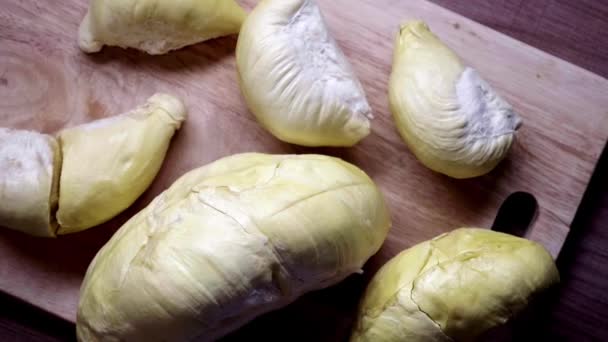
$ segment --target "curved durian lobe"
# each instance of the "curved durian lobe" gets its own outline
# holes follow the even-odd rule
[[[102,223],[112,218],[131,205],[148,187],[161,167],[172,137],[186,117],[186,110],[181,101],[172,96],[164,94],[156,94],[149,99],[146,104],[122,115],[104,119],[65,130],[58,133],[63,155],[59,192],[59,205],[57,213],[57,219],[60,226],[58,234],[74,233]]]
[[[210,39],[226,35],[238,33],[241,26],[247,14],[234,0],[92,0],[90,7],[80,26],[79,33],[79,46],[84,52],[91,53],[100,51],[104,45],[138,49],[154,55],[161,54]]]
[[[308,146],[352,146],[369,134],[372,114],[361,85],[354,74],[348,61],[329,32],[318,7],[313,0],[262,0],[245,21],[237,45],[237,64],[241,89],[248,106],[261,124],[280,140],[291,143]]]
[[[382,267],[373,278],[365,292],[351,341],[426,341],[472,341],[488,330],[506,322],[525,307],[536,295],[559,281],[559,273],[551,256],[543,246],[531,241],[490,230],[471,228],[461,228],[414,246],[397,255]]]
[[[423,22],[415,21],[402,26],[397,37],[389,89],[389,95],[391,110],[402,138],[420,161],[431,169],[455,178],[470,178],[488,173],[505,157],[513,141],[515,132],[521,124],[521,120],[509,104],[496,93],[478,74],[474,69],[464,66],[460,58],[437,38]]]
[[[49,237],[55,237],[56,223],[53,216],[57,205],[57,183],[61,161],[61,156],[57,141],[54,137],[36,132],[0,128],[0,226],[18,230],[34,236]]]

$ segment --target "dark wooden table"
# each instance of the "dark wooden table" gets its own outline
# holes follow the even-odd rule
[[[605,292],[608,287],[608,151],[603,155],[572,227],[572,232],[558,261],[558,266],[562,276],[562,283],[543,300],[543,307],[538,311],[543,317],[536,317],[532,326],[523,324],[514,328],[513,339],[519,341],[528,340],[533,336],[543,340],[576,341],[608,341],[608,298]],[[603,76],[608,77],[608,0],[432,0],[443,6],[504,33]],[[74,326],[24,303],[0,293],[0,341],[74,341]],[[607,88],[602,90],[608,95]]]

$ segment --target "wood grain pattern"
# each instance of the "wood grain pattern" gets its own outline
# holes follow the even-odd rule
[[[605,26],[608,15],[608,0],[533,0],[496,0],[492,1],[482,0],[433,0],[433,2],[517,39],[565,60],[572,62],[604,77],[608,77],[608,37]]]
[[[325,152],[340,156],[361,166],[377,181],[386,193],[393,212],[394,228],[383,250],[368,266],[369,274],[382,262],[405,247],[459,225],[490,226],[499,205],[513,191],[529,191],[537,197],[541,209],[532,236],[544,243],[555,253],[559,250],[608,133],[607,97],[608,81],[423,1],[387,1],[382,5],[370,0],[354,3],[343,1],[320,1],[332,30],[360,76],[376,114],[372,135],[355,149],[304,149],[280,143],[260,128],[245,108],[236,86],[233,53],[235,38],[225,38],[202,44],[163,57],[149,57],[130,50],[108,49],[97,55],[85,56],[78,51],[74,38],[77,26],[85,10],[83,0],[51,5],[38,0],[25,3],[9,0],[0,5],[0,90],[0,125],[33,128],[51,132],[59,128],[118,113],[139,103],[155,91],[170,91],[184,97],[191,110],[191,118],[175,139],[164,168],[151,189],[127,212],[106,225],[81,234],[50,241],[30,238],[6,230],[0,234],[0,288],[73,321],[79,283],[88,263],[97,250],[120,224],[187,170],[228,154],[252,150],[276,153],[307,152]],[[417,16],[428,21],[433,29],[510,100],[526,121],[513,152],[505,163],[489,176],[469,181],[456,181],[431,173],[414,160],[396,133],[386,105],[386,82],[390,68],[393,35],[400,20]],[[329,315],[351,313],[356,291],[364,285],[365,278],[360,277],[346,283],[353,296],[345,297],[344,306],[329,310]],[[322,301],[310,300],[312,307],[323,308]]]
[[[71,341],[75,339],[74,327],[72,323],[52,315],[0,292],[0,340],[4,342],[46,342]]]
[[[530,340],[531,330],[539,340],[556,341],[608,341],[608,328],[605,323],[605,316],[608,311],[608,302],[604,294],[608,283],[608,151],[605,149],[574,221],[568,238],[558,260],[558,266],[561,276],[561,285],[553,295],[542,316],[530,325],[521,327],[517,333],[523,337],[519,340]],[[608,29],[608,1],[585,0],[579,1],[557,0],[501,0],[497,1],[475,0],[432,0],[434,2],[499,31],[608,78],[608,35],[604,34]]]
[[[551,340],[560,341],[608,341],[608,328],[605,323],[608,310],[608,298],[604,295],[608,286],[608,148],[603,154],[578,213],[572,225],[572,230],[558,260],[558,265],[562,278],[561,286],[558,288],[551,304],[547,306],[548,315],[541,331]]]

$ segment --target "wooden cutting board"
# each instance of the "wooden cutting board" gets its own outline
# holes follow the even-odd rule
[[[525,191],[536,198],[539,210],[527,236],[544,244],[554,256],[558,254],[608,135],[608,80],[604,79],[423,0],[318,0],[332,32],[351,61],[362,82],[375,113],[372,135],[352,149],[307,149],[280,142],[261,128],[246,108],[237,86],[234,52],[237,37],[228,37],[200,44],[163,56],[149,56],[130,50],[107,48],[93,56],[81,53],[76,44],[77,27],[86,10],[87,0],[69,0],[59,2],[3,0],[0,6],[0,126],[33,129],[51,134],[62,128],[121,113],[141,103],[156,91],[165,91],[181,96],[189,107],[190,117],[173,142],[164,165],[152,187],[127,211],[107,224],[79,234],[53,239],[32,238],[9,230],[0,230],[0,289],[74,322],[80,284],[89,261],[118,227],[186,171],[231,154],[250,151],[273,153],[324,153],[339,156],[360,166],[377,182],[384,192],[392,210],[393,228],[383,248],[366,267],[366,277],[355,276],[334,288],[307,296],[273,319],[283,322],[283,329],[297,328],[297,324],[319,324],[303,335],[334,331],[336,336],[346,336],[350,319],[366,280],[387,259],[413,244],[460,226],[491,227],[501,203],[512,193]],[[455,180],[433,173],[419,164],[398,136],[387,105],[387,84],[390,71],[394,36],[401,21],[415,18],[426,20],[433,30],[471,65],[479,70],[514,106],[526,121],[509,156],[492,174],[472,180]],[[275,329],[265,317],[256,326]],[[249,10],[256,1],[242,0]],[[251,333],[257,328],[244,328]]]

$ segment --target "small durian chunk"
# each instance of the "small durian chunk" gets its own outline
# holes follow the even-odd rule
[[[397,36],[389,90],[390,107],[400,134],[414,155],[428,168],[454,178],[471,178],[488,173],[506,156],[514,140],[516,130],[520,127],[522,120],[508,103],[472,68],[465,65],[457,55],[436,36],[432,33],[426,23],[415,21],[402,26]]]
[[[138,49],[153,55],[161,54],[213,38],[238,33],[247,13],[233,0],[124,0],[92,0],[89,9],[80,26],[79,33],[79,46],[84,52],[91,53],[100,51],[104,45]]]
[[[313,0],[263,0],[256,6],[243,25],[237,46],[236,55],[241,90],[248,106],[261,125],[279,139],[286,142],[306,146],[352,146],[370,134],[370,120],[373,116],[362,87],[345,55],[329,32],[319,8]]]
[[[61,131],[59,137],[63,155],[63,164],[61,173],[57,219],[60,226],[58,234],[74,233],[100,224],[112,218],[127,208],[147,189],[161,167],[172,137],[186,117],[186,109],[180,100],[172,96],[164,94],[156,94],[149,99],[146,104],[122,115],[100,120]]]
[[[559,282],[559,274],[554,261],[546,249],[538,243],[506,234],[484,229],[472,228],[461,228],[420,243],[400,253],[385,264],[375,275],[368,286],[360,306],[358,318],[350,342],[399,342],[403,341],[430,342],[474,341],[489,330],[505,323],[526,307],[538,294]]]
[[[61,156],[57,141],[54,137],[44,134],[29,131],[0,128],[0,225],[35,236],[46,237],[55,237],[56,223],[53,217],[57,202],[57,183],[61,161]]]

